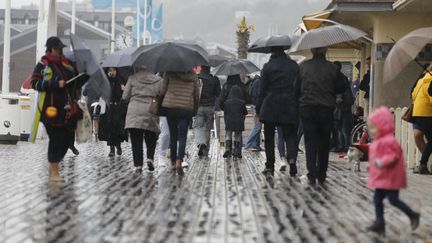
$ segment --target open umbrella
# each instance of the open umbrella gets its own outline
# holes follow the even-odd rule
[[[77,35],[71,34],[70,38],[75,59],[77,68],[80,73],[85,73],[90,76],[88,82],[86,89],[88,95],[95,97],[101,97],[105,100],[109,100],[111,93],[111,88],[108,80],[103,70],[98,63],[94,55],[91,51],[85,44]]]
[[[418,64],[420,68],[426,71],[421,63],[417,60],[417,56],[426,45],[432,41],[432,27],[428,27],[415,30],[411,32],[399,40],[393,47],[387,57],[384,66],[384,81],[387,82],[396,78],[410,63],[414,62]]]
[[[139,66],[143,65],[155,72],[165,72],[169,71],[176,72],[186,72],[191,70],[195,67],[204,65],[208,67],[209,63],[207,57],[202,53],[191,47],[184,44],[171,42],[167,42],[163,43],[159,43],[141,47],[132,55],[133,66]]]
[[[212,67],[216,67],[222,64],[227,61],[231,60],[231,58],[225,56],[219,55],[209,55],[208,57],[210,66]]]
[[[214,72],[213,70],[214,75],[218,76],[219,75],[244,75],[256,72],[261,70],[256,66],[256,65],[251,62],[247,60],[231,60],[222,64],[215,68]]]
[[[102,68],[113,67],[119,68],[122,67],[132,66],[132,54],[139,48],[137,47],[128,47],[130,48],[123,49],[113,53],[109,55],[103,60],[102,65],[101,63]]]
[[[275,36],[271,36],[264,38],[260,38],[250,45],[248,52],[261,53],[270,53],[271,51],[271,47],[281,47],[285,49],[285,50],[289,49],[292,45],[292,40],[290,36],[286,35],[279,35]]]
[[[363,31],[353,27],[346,25],[339,24],[335,25],[329,26],[311,30],[302,34],[296,43],[294,43],[289,52],[294,52],[298,51],[305,50],[322,47],[325,47],[344,42],[357,40],[361,38],[366,38],[367,34]]]

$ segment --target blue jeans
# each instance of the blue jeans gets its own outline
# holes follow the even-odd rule
[[[399,190],[394,190],[376,189],[375,192],[374,196],[374,200],[376,215],[376,222],[379,223],[383,223],[385,222],[384,217],[384,209],[383,200],[387,197],[389,201],[392,205],[396,207],[406,214],[410,219],[416,216],[416,213],[407,205],[404,202],[399,199]]]
[[[254,124],[253,128],[247,139],[245,146],[247,148],[260,149],[261,136],[262,124],[260,121],[256,121]],[[257,115],[256,114],[255,106],[252,106],[252,111],[253,115]]]
[[[280,157],[286,157],[285,146],[285,140],[284,138],[283,131],[282,127],[278,126],[277,129],[277,144]]]
[[[182,111],[178,111],[174,109],[167,111],[167,118],[170,134],[170,141],[171,161],[173,162],[177,160],[184,160],[187,138],[188,131],[190,120],[191,122],[192,115],[189,115]]]

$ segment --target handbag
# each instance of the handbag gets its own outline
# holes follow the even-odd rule
[[[402,116],[401,119],[407,122],[412,123],[413,123],[413,110],[414,106],[415,105],[411,104]]]
[[[158,95],[159,96],[152,97],[151,102],[149,107],[149,111],[151,114],[158,115],[160,114],[160,110],[162,103],[162,97]]]
[[[405,112],[402,116],[401,119],[409,123],[413,123],[413,116],[414,104],[412,103]],[[418,95],[422,88],[423,84],[422,84],[417,92],[416,97],[416,99]]]

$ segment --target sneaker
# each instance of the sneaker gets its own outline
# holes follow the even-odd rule
[[[135,167],[135,172],[138,173],[142,173],[143,169],[143,167],[142,166],[139,166]]]
[[[263,174],[266,176],[273,176],[274,174],[274,169],[272,168],[266,168],[262,171],[262,175]]]
[[[385,235],[385,224],[383,223],[379,223],[375,222],[370,226],[365,229],[368,231],[370,231],[376,233],[380,235]]]
[[[189,163],[185,161],[183,161],[181,165],[183,169],[184,168],[188,168],[189,167]]]
[[[146,161],[149,171],[154,171],[155,168],[154,167],[153,160],[149,159]]]
[[[205,151],[207,147],[205,144],[201,144],[199,145],[198,146],[199,150],[198,152],[198,156],[200,157],[204,156],[205,152]]]
[[[420,223],[420,215],[419,213],[415,213],[415,216],[414,217],[410,219],[411,223],[412,230],[415,231],[418,227]]]
[[[288,162],[286,158],[285,157],[281,157],[282,164],[280,168],[280,172],[285,172],[288,165]]]

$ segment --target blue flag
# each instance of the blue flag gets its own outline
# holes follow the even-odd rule
[[[151,33],[152,11],[153,13],[152,4],[152,0],[147,0],[147,19],[146,24],[147,28],[146,29],[148,33]],[[145,7],[145,0],[141,0],[140,5],[140,39],[143,38],[144,30],[144,22],[145,13],[144,15]],[[133,35],[136,37],[137,31],[137,20],[135,15],[135,23],[132,30]]]
[[[163,3],[161,3],[153,16],[151,26],[152,43],[164,41],[163,40]]]
[[[92,4],[95,9],[102,9],[111,8],[112,6],[112,1],[110,0],[92,0]],[[137,1],[135,0],[116,0],[116,7],[120,7],[119,8],[123,7],[127,7],[136,6]]]

